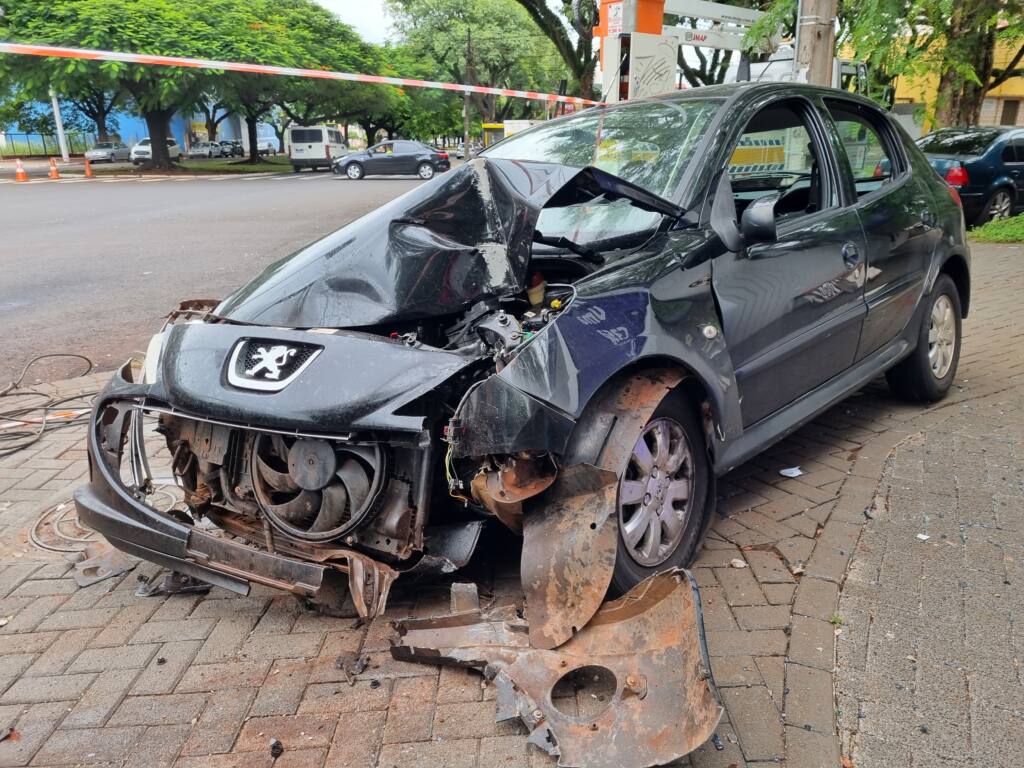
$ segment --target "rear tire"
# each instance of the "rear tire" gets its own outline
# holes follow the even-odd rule
[[[1000,188],[993,192],[986,202],[978,216],[976,224],[983,224],[990,221],[1011,217],[1013,211],[1013,193],[1009,190],[1005,188]]]
[[[419,165],[417,170],[417,174],[421,179],[428,180],[432,178],[435,174],[435,170],[432,164],[424,162]]]
[[[918,343],[913,353],[885,373],[891,390],[900,397],[915,402],[932,403],[945,397],[953,382],[957,369],[961,345],[961,307],[959,293],[953,280],[947,274],[940,274],[925,304],[918,335]]]

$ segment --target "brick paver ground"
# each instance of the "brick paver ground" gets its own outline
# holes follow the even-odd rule
[[[727,714],[718,730],[723,750],[706,745],[680,764],[702,768],[766,764],[833,768],[845,754],[858,766],[996,766],[1020,764],[1022,737],[1021,654],[1021,422],[1024,328],[1018,318],[1023,248],[975,248],[975,300],[956,389],[943,404],[924,410],[895,401],[882,384],[874,384],[720,482],[720,514],[694,570],[703,591],[710,655]],[[156,572],[146,563],[126,576],[77,590],[65,560],[29,545],[26,530],[43,507],[63,498],[86,476],[81,431],[68,430],[0,462],[0,620],[0,734],[9,723],[17,736],[0,741],[0,767],[78,765],[199,767],[269,766],[271,737],[286,747],[276,767],[537,766],[555,762],[527,744],[521,726],[494,723],[494,691],[471,673],[394,662],[388,652],[388,620],[447,611],[446,585],[396,589],[387,615],[366,627],[302,610],[292,598],[258,587],[246,599],[215,589],[206,597],[136,598],[137,576]],[[468,574],[485,590],[506,594],[517,587],[514,541],[494,531]],[[349,650],[370,655],[369,667],[351,687],[334,661]],[[806,474],[787,480],[777,470],[797,464]],[[92,386],[90,380],[61,384],[61,389]]]

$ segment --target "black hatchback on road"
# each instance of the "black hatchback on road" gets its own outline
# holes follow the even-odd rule
[[[334,161],[332,169],[336,175],[345,175],[350,179],[357,180],[369,175],[415,175],[425,180],[431,178],[438,172],[448,171],[451,167],[448,153],[434,148],[420,142],[407,140],[384,141],[361,152],[349,154]]]

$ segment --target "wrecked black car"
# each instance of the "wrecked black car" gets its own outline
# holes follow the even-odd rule
[[[969,258],[959,202],[894,120],[865,100],[834,90],[768,83],[715,87],[583,112],[527,130],[274,265],[224,300],[185,302],[151,343],[143,366],[125,365],[97,400],[89,438],[91,482],[75,494],[81,520],[124,551],[242,594],[253,582],[277,587],[330,607],[350,596],[363,617],[381,612],[392,580],[408,573],[452,572],[469,560],[483,524],[492,519],[523,535],[522,578],[531,647],[556,649],[586,625],[605,599],[692,559],[713,514],[716,478],[884,372],[896,392],[922,402],[943,397],[955,374],[969,298]],[[189,513],[159,511],[154,505],[142,416],[156,419]]]

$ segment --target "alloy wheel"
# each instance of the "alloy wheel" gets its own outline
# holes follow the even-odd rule
[[[618,508],[620,532],[626,548],[633,560],[644,567],[655,567],[668,559],[679,545],[692,511],[693,463],[691,448],[682,426],[674,419],[663,417],[653,420],[645,427],[635,445],[625,474],[620,482]]]
[[[424,163],[419,166],[418,174],[420,178],[427,180],[434,176],[434,170],[432,166],[426,163]]]
[[[947,375],[954,359],[956,348],[956,320],[952,302],[947,295],[942,294],[936,300],[932,307],[928,337],[928,358],[933,375],[938,379],[942,379]]]
[[[989,220],[1008,218],[1011,214],[1012,210],[1012,201],[1009,193],[1004,190],[1000,190],[994,194],[989,207]]]
[[[360,167],[356,164],[350,164],[345,170],[347,177],[351,179],[356,180],[360,179],[362,175],[362,171]]]

